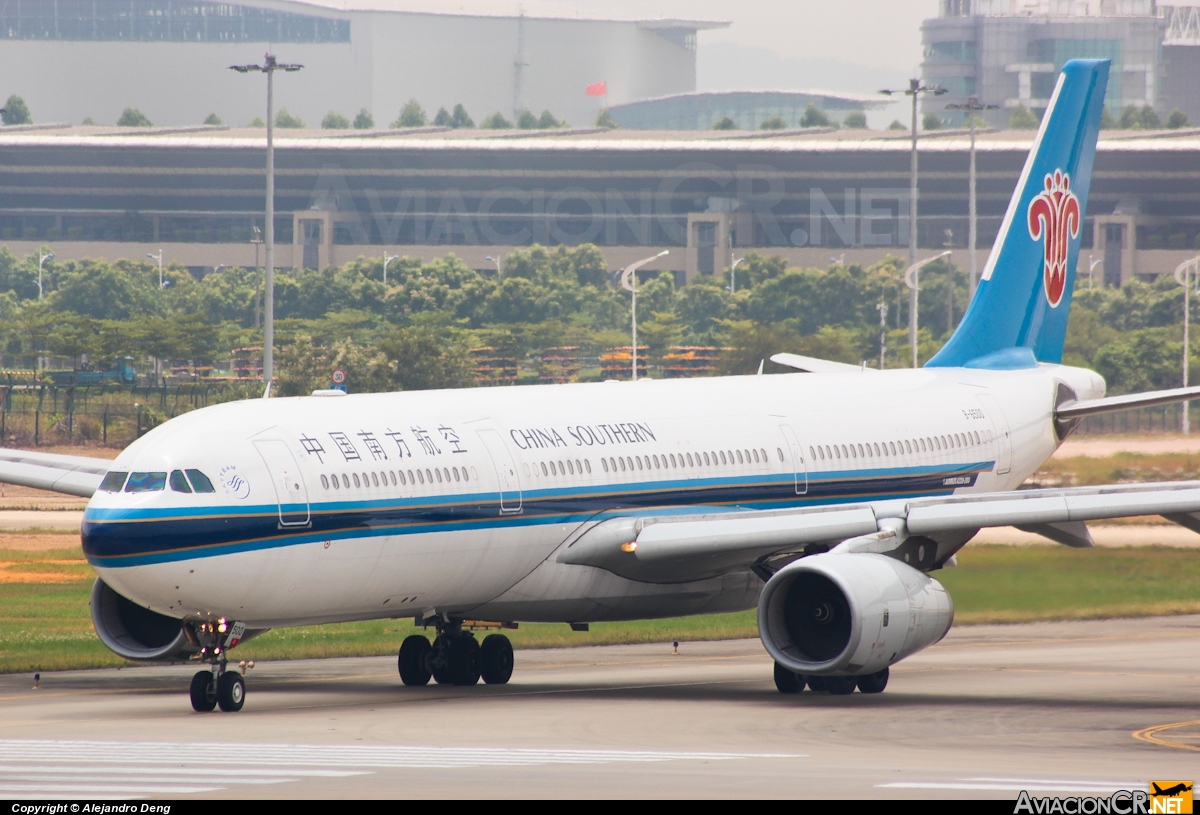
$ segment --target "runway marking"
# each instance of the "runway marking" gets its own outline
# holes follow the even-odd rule
[[[1137,731],[1132,734],[1133,738],[1157,745],[1190,751],[1200,752],[1200,747],[1158,738],[1157,734],[1164,731],[1189,726],[1200,726],[1200,720],[1188,721],[1154,726]]]
[[[960,779],[949,782],[921,781],[917,782],[895,782],[876,784],[876,788],[895,789],[986,791],[1071,792],[1082,793],[1109,793],[1120,790],[1142,789],[1147,785],[1144,780],[1125,782],[1115,782],[1083,780],[1027,779],[981,777]]]
[[[523,767],[553,765],[589,765],[620,762],[718,761],[804,758],[798,754],[619,750],[366,745],[122,742],[59,740],[0,740],[0,793],[12,797],[112,797],[117,798],[213,792],[229,786],[291,783],[310,777],[340,778],[372,774],[379,769],[457,769],[479,767]],[[210,756],[218,756],[237,771],[214,779]],[[114,767],[111,758],[98,761],[97,756],[121,756],[122,764]]]

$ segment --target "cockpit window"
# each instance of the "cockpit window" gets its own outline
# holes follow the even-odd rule
[[[137,493],[151,491],[161,491],[165,488],[167,477],[167,472],[132,472],[125,487],[125,493]]]
[[[199,470],[193,469],[187,469],[186,473],[196,493],[214,493],[215,490],[209,478]]]
[[[175,470],[170,473],[169,480],[169,485],[172,491],[183,493],[191,493],[192,491],[182,470]]]
[[[113,471],[109,471],[104,477],[99,487],[100,491],[111,492],[121,492],[129,472]]]

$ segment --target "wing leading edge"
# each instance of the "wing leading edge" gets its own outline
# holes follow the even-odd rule
[[[977,494],[789,510],[716,512],[707,516],[616,518],[594,525],[559,554],[559,563],[597,566],[630,578],[654,582],[681,582],[740,568],[755,568],[773,557],[815,551],[872,552],[897,556],[927,571],[941,566],[982,527],[1015,526],[1076,548],[1092,545],[1086,521],[1157,514],[1200,533],[1200,482],[1194,481]]]
[[[90,498],[99,486],[111,463],[106,459],[25,451],[9,449],[0,449],[0,482]]]

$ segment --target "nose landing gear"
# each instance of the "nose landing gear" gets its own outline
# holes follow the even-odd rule
[[[245,626],[240,623],[230,623],[223,618],[215,623],[205,622],[193,625],[189,630],[191,640],[202,646],[197,658],[210,662],[211,668],[197,672],[192,678],[190,685],[190,701],[195,712],[210,712],[218,707],[224,712],[237,712],[244,706],[246,691],[243,673],[254,666],[253,662],[240,662],[241,672],[229,668],[227,651],[238,644],[245,633]]]
[[[498,633],[487,636],[481,646],[471,631],[463,631],[461,622],[438,622],[434,622],[438,634],[432,643],[423,635],[411,635],[402,642],[398,657],[398,668],[401,680],[406,686],[424,686],[432,678],[439,684],[470,686],[477,684],[481,678],[488,684],[506,684],[511,677],[514,661],[512,646],[507,637]]]

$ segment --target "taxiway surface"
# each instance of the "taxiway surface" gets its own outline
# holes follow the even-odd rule
[[[237,714],[193,714],[185,692],[192,669],[182,666],[44,674],[36,692],[29,676],[0,676],[0,798],[29,797],[533,797],[736,797],[1016,797],[1018,790],[1088,795],[1200,775],[1200,616],[957,628],[940,644],[894,667],[889,688],[878,696],[779,695],[772,684],[770,661],[757,640],[682,644],[677,657],[669,644],[519,651],[513,681],[507,686],[403,688],[391,658],[334,659],[261,664],[249,673],[247,706]]]

